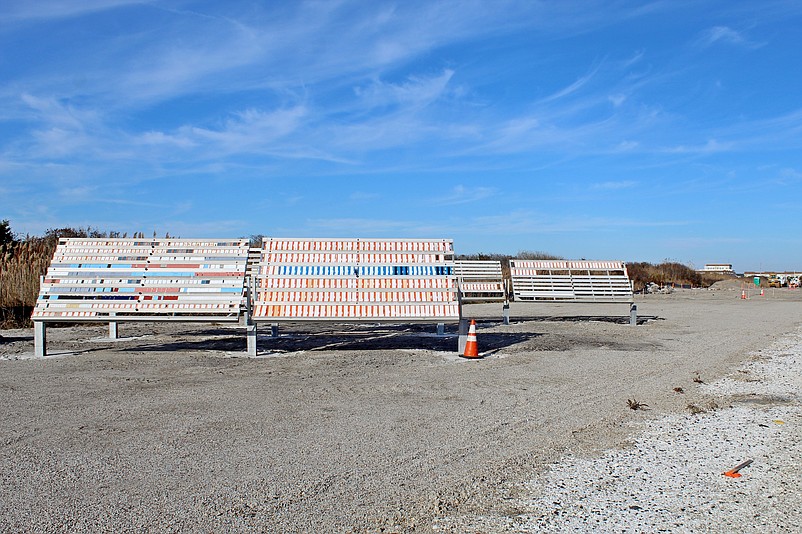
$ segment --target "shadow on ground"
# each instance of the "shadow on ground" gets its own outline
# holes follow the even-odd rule
[[[259,325],[258,346],[260,352],[332,351],[409,350],[423,350],[456,352],[458,341],[458,325],[446,325],[444,335],[437,335],[435,324],[354,324],[324,325],[291,323],[280,325],[277,337],[272,337],[270,325]],[[150,343],[127,347],[121,350],[134,352],[157,351],[246,351],[245,330],[235,333],[230,329],[211,328],[177,336],[169,341],[156,340]],[[537,333],[482,332],[482,352],[498,350],[536,338],[542,335]]]
[[[27,336],[5,336],[0,333],[0,343],[28,342],[33,342],[33,335]]]
[[[593,316],[589,315],[561,316],[545,316],[519,316],[511,317],[510,321],[512,324],[528,322],[589,322],[594,321],[628,325],[630,322],[630,316]],[[637,320],[638,325],[645,324],[650,321],[663,320],[665,319],[656,316],[642,315],[638,315]]]

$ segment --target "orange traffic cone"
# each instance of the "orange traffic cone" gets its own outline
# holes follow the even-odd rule
[[[742,299],[747,299],[745,290],[742,290],[741,300]]]
[[[471,320],[468,334],[463,356],[466,358],[479,358],[476,332],[476,325],[475,320]]]
[[[760,295],[763,296],[764,296],[764,289],[761,289]]]

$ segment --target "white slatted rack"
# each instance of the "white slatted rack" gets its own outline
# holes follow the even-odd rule
[[[620,261],[515,260],[509,260],[515,301],[611,302],[622,302],[632,303],[634,299],[632,287],[625,263]]]
[[[264,238],[253,304],[253,320],[268,322],[304,320],[321,321],[353,321],[454,322],[459,320],[460,314],[455,273],[452,241],[445,239],[314,239]]]
[[[248,250],[248,257],[246,271],[246,277],[250,277],[258,274],[258,267],[261,256],[261,246],[257,247],[251,246]]]
[[[461,289],[463,302],[478,301],[493,302],[504,301],[506,296],[504,288],[501,261],[467,260],[455,260],[455,267],[456,273]]]
[[[177,321],[238,321],[243,303],[245,271],[248,253],[248,241],[244,239],[136,239],[68,238],[61,239],[40,289],[40,293],[32,316],[33,322]]]

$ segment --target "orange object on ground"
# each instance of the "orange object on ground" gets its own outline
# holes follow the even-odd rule
[[[477,341],[476,332],[476,325],[475,320],[472,319],[470,325],[466,343],[463,356],[466,358],[479,358]]]
[[[742,476],[739,472],[741,469],[753,463],[753,459],[747,459],[747,460],[739,464],[732,469],[728,471],[722,473],[723,475],[732,478],[738,478]]]

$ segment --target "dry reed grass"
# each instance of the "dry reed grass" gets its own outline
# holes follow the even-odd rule
[[[40,279],[46,272],[60,238],[73,237],[124,237],[128,235],[117,232],[103,232],[90,228],[64,228],[47,230],[44,236],[27,236],[22,239],[14,239],[7,221],[2,221],[6,234],[6,242],[0,246],[0,328],[31,327],[30,317],[38,296],[40,285]],[[145,237],[140,231],[133,237]]]
[[[38,238],[34,238],[2,249],[2,254],[0,258],[0,327],[14,327],[25,326],[29,324],[29,317],[38,295],[41,276],[45,274],[55,249],[55,241]]]

